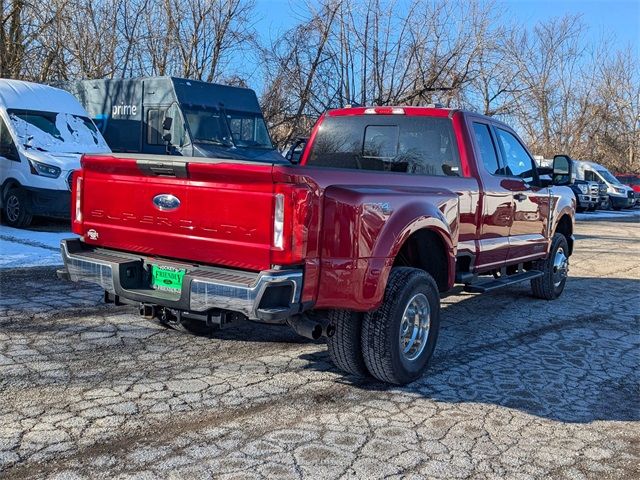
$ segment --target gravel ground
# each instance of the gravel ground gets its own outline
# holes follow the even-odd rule
[[[527,284],[482,297],[458,292],[443,299],[442,330],[432,367],[422,380],[402,389],[340,375],[330,364],[325,345],[296,337],[289,329],[245,323],[229,327],[210,338],[180,334],[137,316],[133,308],[101,305],[101,292],[92,287],[59,282],[51,268],[4,270],[0,276],[0,478],[380,478],[640,478],[640,347],[640,247],[638,223],[591,222],[578,225],[576,254],[572,258],[571,277],[562,298],[551,303],[531,298]]]

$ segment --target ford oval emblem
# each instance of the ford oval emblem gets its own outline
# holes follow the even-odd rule
[[[156,208],[161,211],[173,211],[179,208],[181,202],[176,196],[169,194],[158,194],[153,199],[153,203]]]

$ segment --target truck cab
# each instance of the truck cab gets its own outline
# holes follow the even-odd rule
[[[145,77],[132,79],[83,80],[59,83],[61,87],[76,95],[98,126],[114,152],[238,159],[246,159],[268,162],[285,162],[273,146],[255,92],[249,89],[173,77]]]
[[[49,86],[14,80],[0,79],[0,204],[2,208],[4,221],[10,226],[25,227],[29,225],[34,215],[68,218],[70,211],[71,172],[80,167],[80,158],[83,153],[110,153],[109,149],[101,134],[77,100],[70,93]]]

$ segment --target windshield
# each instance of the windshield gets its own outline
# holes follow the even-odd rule
[[[46,152],[61,153],[97,153],[108,152],[109,148],[93,122],[89,118],[72,114],[29,110],[8,109],[7,111],[18,141],[24,147]]]
[[[207,109],[188,107],[182,107],[185,119],[189,127],[193,143],[209,144],[230,147],[234,145],[231,142],[231,134],[223,115],[218,109]]]
[[[210,108],[187,106],[183,106],[182,109],[194,143],[209,144],[228,147],[274,149],[263,118],[258,114],[239,112]]]
[[[623,183],[629,185],[636,186],[640,186],[640,177],[634,176],[618,176],[617,178]]]
[[[602,177],[608,182],[612,184],[619,185],[621,184],[619,180],[611,174],[608,170],[604,169],[598,169],[597,171],[600,175]]]
[[[259,115],[250,113],[229,111],[227,109],[226,115],[230,130],[233,137],[234,144],[239,147],[250,147],[255,148],[274,149],[271,141],[263,118]]]

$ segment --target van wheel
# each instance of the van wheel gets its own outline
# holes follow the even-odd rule
[[[335,333],[327,339],[328,350],[330,358],[336,367],[346,373],[359,376],[368,376],[368,371],[362,353],[361,341],[362,323],[363,314],[361,313],[344,310],[330,310],[328,318],[329,324],[335,328]]]
[[[28,196],[27,192],[20,188],[13,188],[6,193],[3,204],[3,214],[7,225],[20,228],[26,227],[30,225],[33,217],[28,208]]]
[[[392,269],[386,288],[383,302],[379,309],[364,315],[362,333],[362,345],[364,361],[370,373],[379,380],[390,383],[402,385],[418,379],[426,368],[432,356],[436,344],[439,327],[440,300],[437,286],[433,278],[426,272],[417,268],[397,267]]]
[[[553,237],[549,256],[545,259],[534,262],[533,269],[543,271],[543,276],[531,280],[532,291],[534,296],[542,299],[551,300],[558,298],[562,293],[564,289],[568,275],[569,269],[568,244],[564,235],[556,233]]]

